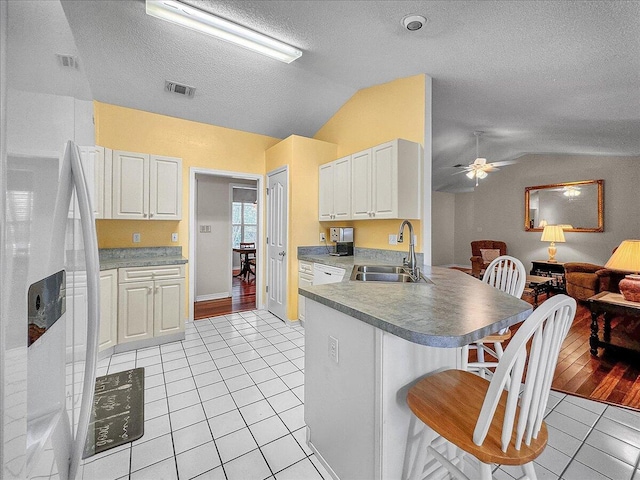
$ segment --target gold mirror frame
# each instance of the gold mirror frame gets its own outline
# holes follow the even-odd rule
[[[525,231],[542,232],[543,227],[532,227],[530,216],[530,193],[533,190],[548,189],[554,189],[566,187],[574,187],[582,185],[597,185],[597,208],[598,226],[594,228],[564,228],[566,232],[604,232],[603,213],[603,188],[604,180],[593,180],[572,182],[544,185],[525,187],[525,224],[524,222]]]

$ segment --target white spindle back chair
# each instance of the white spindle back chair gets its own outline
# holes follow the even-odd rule
[[[527,318],[510,341],[490,381],[466,371],[449,370],[426,376],[410,388],[406,401],[415,415],[430,428],[425,430],[431,435],[424,464],[410,470],[420,478],[441,478],[443,467],[457,478],[470,478],[465,472],[464,451],[479,460],[480,479],[492,479],[491,464],[521,465],[527,479],[536,479],[533,461],[546,447],[547,433],[543,420],[553,377],[560,349],[575,316],[576,301],[565,295],[557,295],[544,303]],[[527,343],[531,338],[532,342],[527,356]],[[431,474],[425,477],[421,474],[426,470]],[[435,472],[432,465],[440,463]],[[479,478],[474,473],[471,478]]]
[[[491,262],[484,273],[482,281],[520,299],[524,290],[526,282],[526,269],[520,260],[512,256],[504,255],[498,257]],[[477,372],[483,377],[489,372],[488,368],[495,367],[503,352],[502,342],[509,339],[512,335],[508,327],[492,335],[485,337],[469,346],[469,348],[475,348],[477,352],[477,362],[468,362],[468,350],[463,351],[463,365],[464,369]],[[485,361],[485,352],[496,359],[496,361]],[[487,345],[493,344],[493,350]]]

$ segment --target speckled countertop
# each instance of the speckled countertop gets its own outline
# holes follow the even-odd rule
[[[484,283],[465,273],[452,269],[424,266],[421,272],[432,282],[425,284],[403,284],[349,281],[353,264],[372,263],[382,264],[383,260],[375,260],[364,257],[331,257],[327,255],[302,255],[298,259],[323,263],[347,269],[343,282],[338,283],[299,288],[299,294],[414,343],[437,347],[460,347],[506,327],[522,321],[528,317],[532,310],[531,305]]]
[[[100,270],[105,270],[129,267],[139,267],[161,265],[168,265],[185,264],[189,261],[182,256],[182,251],[181,247],[141,247],[137,248],[125,248],[99,249]]]

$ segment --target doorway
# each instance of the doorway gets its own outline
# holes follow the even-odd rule
[[[258,308],[263,304],[261,290],[262,254],[261,237],[263,218],[261,197],[255,193],[262,191],[263,176],[196,168],[192,166],[190,170],[189,259],[189,319],[191,320]],[[251,202],[254,214],[251,221],[241,226],[255,242],[255,257],[251,268],[255,275],[248,283],[242,278],[233,276],[234,253],[233,249],[234,233],[238,228],[234,219],[234,187],[252,190],[254,198]]]

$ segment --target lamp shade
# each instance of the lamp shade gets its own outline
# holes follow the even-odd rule
[[[562,227],[558,225],[545,225],[544,228],[541,239],[541,241],[552,242],[565,242],[565,239]]]
[[[635,275],[628,275],[618,283],[618,287],[625,300],[632,302],[640,302],[640,275],[636,275],[640,270],[640,240],[625,240],[620,244],[604,267],[614,270],[626,271],[635,273]]]
[[[615,251],[607,262],[605,268],[622,271],[632,272],[636,273],[640,272],[640,240],[624,240]]]

